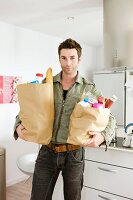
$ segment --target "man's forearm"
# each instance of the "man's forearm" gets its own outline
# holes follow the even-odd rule
[[[101,132],[101,133],[105,139],[106,145],[109,145],[111,142],[115,134],[116,122],[116,121],[115,117],[111,114],[110,113],[109,121],[107,126],[104,131]]]

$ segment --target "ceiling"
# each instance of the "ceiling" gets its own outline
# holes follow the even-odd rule
[[[103,0],[4,0],[0,0],[0,21],[11,24],[28,29],[35,31],[39,31],[39,32],[62,38],[64,39],[70,37],[76,40],[81,43],[89,45],[100,46],[102,45],[103,37]],[[74,20],[68,20],[67,17],[74,17]]]

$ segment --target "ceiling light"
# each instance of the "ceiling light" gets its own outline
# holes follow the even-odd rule
[[[76,18],[72,17],[67,17],[68,20],[74,20]]]

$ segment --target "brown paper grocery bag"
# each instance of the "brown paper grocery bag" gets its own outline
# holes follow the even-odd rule
[[[47,144],[50,142],[52,135],[54,116],[54,106],[53,87],[53,83],[52,70],[53,69],[49,68],[46,73],[46,83],[42,84],[29,84],[31,83],[25,84],[21,84],[17,86],[17,91],[19,104],[20,108],[19,117],[22,122],[22,123],[25,128],[26,129],[22,130],[25,140],[32,142],[34,142],[40,144]]]
[[[87,142],[91,138],[91,134],[90,136],[89,131],[96,131],[100,132],[104,130],[105,129],[107,125],[109,120],[110,110],[107,108],[97,108],[87,107],[83,107],[79,104],[76,104],[76,105],[72,113],[70,118],[69,131],[68,138],[67,142],[71,144],[80,145],[81,145]]]

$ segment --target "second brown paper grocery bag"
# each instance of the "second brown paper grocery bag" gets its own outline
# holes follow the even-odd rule
[[[32,142],[34,142],[40,144],[47,144],[50,142],[52,135],[53,128],[54,114],[54,101],[53,88],[53,84],[52,69],[50,68],[49,67],[46,73],[46,83],[42,84],[21,84],[17,86],[18,99],[20,108],[19,117],[22,122],[22,123],[25,128],[26,129],[22,130],[25,140]]]
[[[103,131],[106,127],[108,123],[109,119],[110,111],[108,108],[97,108],[87,107],[83,107],[79,104],[76,104],[76,105],[72,113],[70,118],[69,131],[67,142],[71,144],[77,145],[81,145],[87,142],[91,138],[91,134],[90,136],[89,131],[96,131],[100,132]]]

